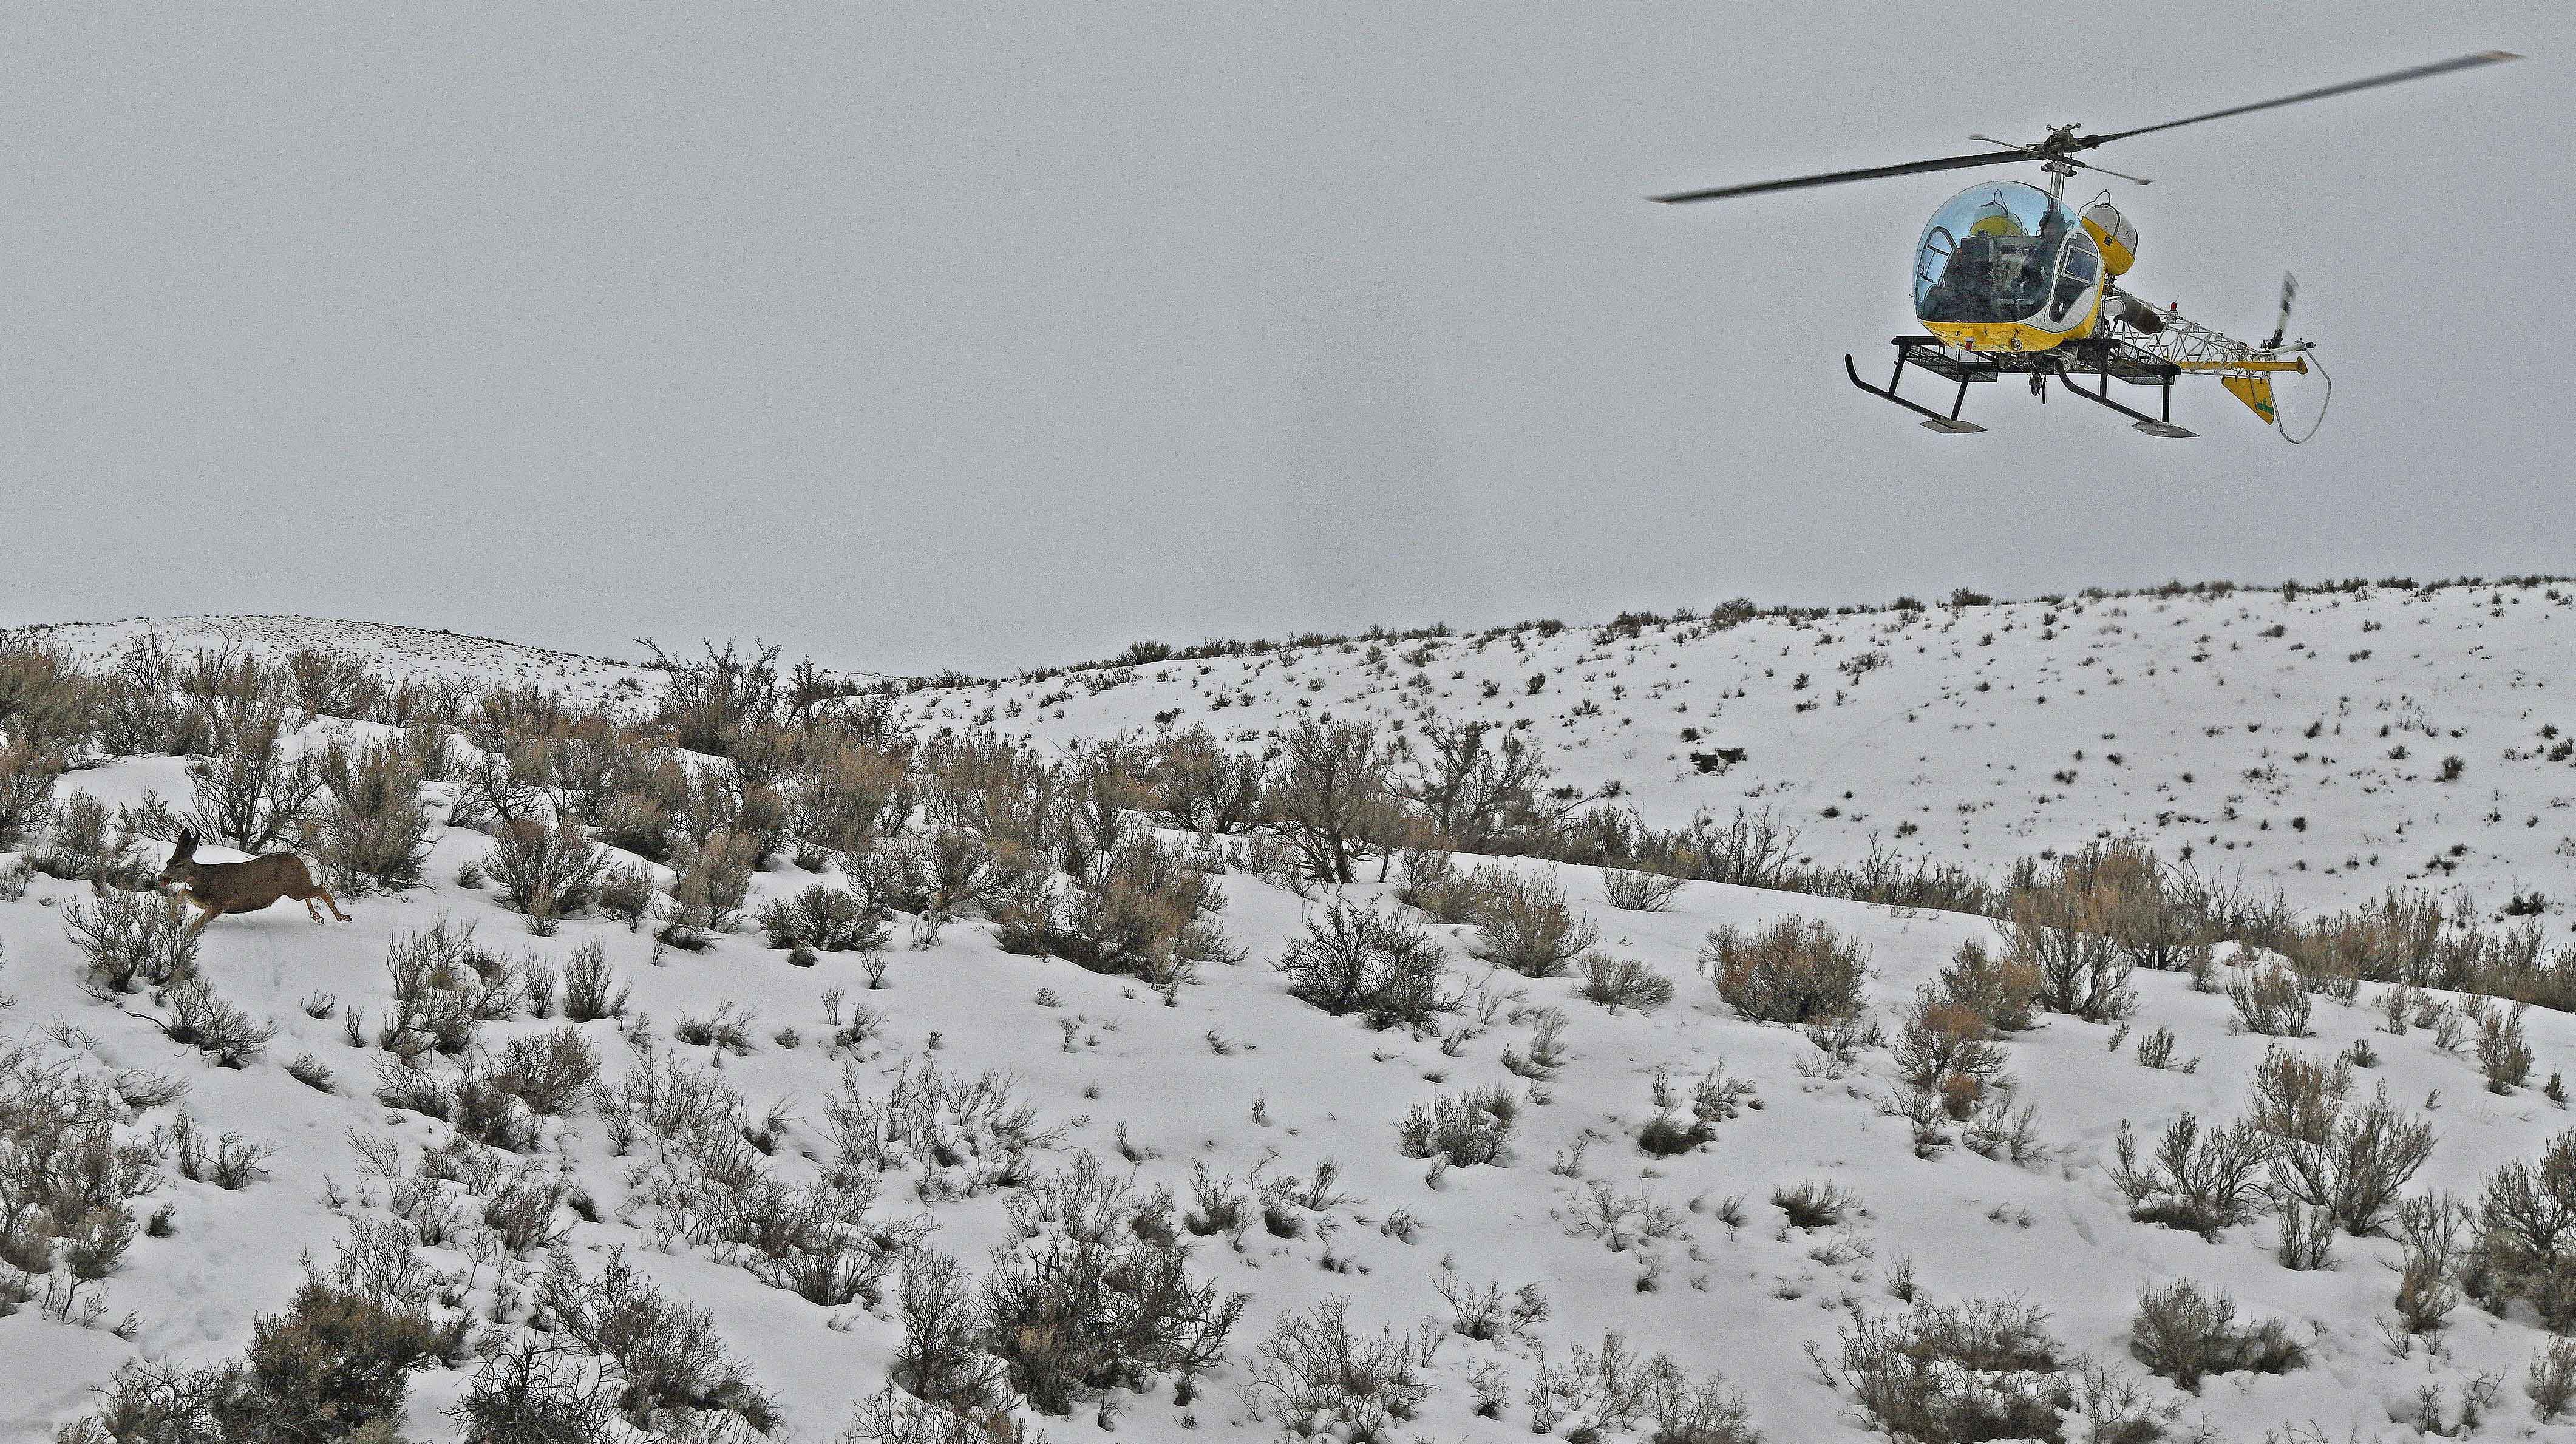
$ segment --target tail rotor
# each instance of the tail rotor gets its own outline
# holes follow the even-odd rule
[[[2287,323],[2290,317],[2297,292],[2297,282],[2294,274],[2285,272],[2282,280],[2278,313],[2275,331],[2262,348],[2267,351],[2277,351],[2284,345]]]

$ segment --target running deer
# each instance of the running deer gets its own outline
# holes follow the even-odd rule
[[[271,853],[238,863],[203,863],[193,858],[198,841],[193,831],[183,830],[159,879],[160,888],[173,891],[202,912],[190,928],[190,936],[200,933],[215,916],[261,910],[284,898],[301,900],[316,923],[327,925],[315,901],[329,906],[332,917],[344,922],[353,920],[341,912],[330,893],[315,883],[302,860],[290,852]]]

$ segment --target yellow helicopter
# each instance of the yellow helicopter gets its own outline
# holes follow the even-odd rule
[[[2502,50],[2485,52],[2110,134],[2084,134],[2076,124],[2054,127],[2037,143],[2022,145],[1972,135],[1995,151],[1650,197],[1661,203],[1684,203],[1943,170],[2034,162],[2046,173],[2045,187],[2018,182],[1992,182],[1961,191],[1933,213],[1917,246],[1912,287],[1915,315],[1929,334],[1895,337],[1896,368],[1884,389],[1865,382],[1848,354],[1845,367],[1854,385],[1922,416],[1925,428],[1954,435],[1986,429],[1959,417],[1970,385],[2022,373],[2043,400],[2050,375],[2078,396],[2131,418],[2136,430],[2158,438],[2195,436],[2171,421],[2172,386],[2180,374],[2211,375],[2264,422],[2281,426],[2272,380],[2280,372],[2307,373],[2312,342],[2285,340],[2296,280],[2285,274],[2275,333],[2260,346],[2242,342],[2180,314],[2176,305],[2160,309],[2119,288],[2137,253],[2138,231],[2105,193],[2078,213],[2065,203],[2064,186],[2081,169],[2144,185],[2152,182],[2074,158],[2077,154],[2129,137],[2519,58]],[[1958,384],[1947,414],[1898,394],[1908,363]],[[2159,388],[2156,416],[2111,398],[2111,380]]]

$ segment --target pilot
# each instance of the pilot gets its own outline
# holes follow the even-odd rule
[[[1923,320],[1948,322],[1971,322],[1989,319],[1994,285],[1994,241],[1990,235],[1973,233],[1962,240],[1958,250],[1926,296]]]

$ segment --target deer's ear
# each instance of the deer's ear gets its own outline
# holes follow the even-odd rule
[[[172,856],[175,859],[191,855],[195,849],[197,840],[192,830],[182,829],[176,842]]]

